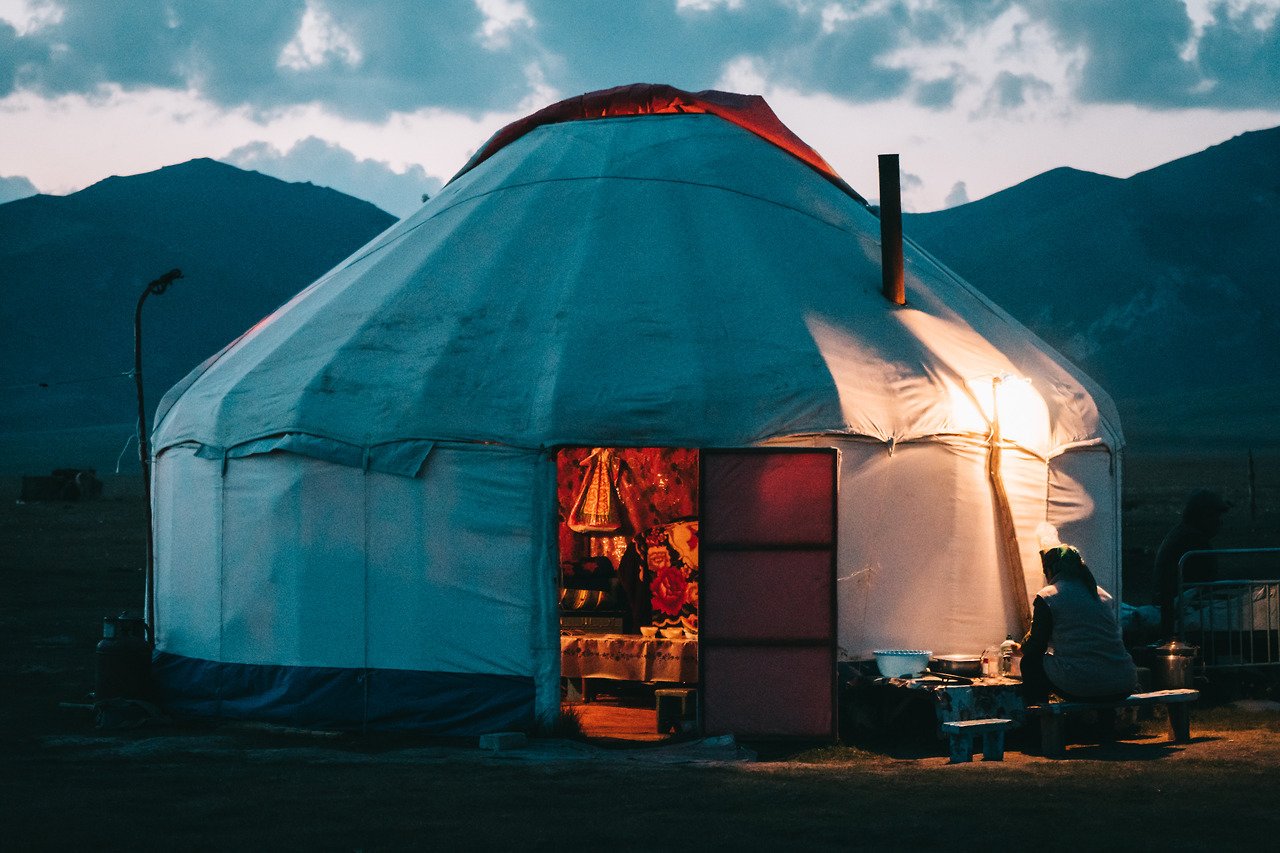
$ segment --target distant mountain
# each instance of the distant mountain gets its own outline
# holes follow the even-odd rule
[[[375,206],[327,188],[287,182],[201,158],[141,175],[109,178],[64,198],[40,195],[0,205],[0,434],[126,423],[137,417],[132,380],[122,374],[133,365],[133,312],[145,283],[173,267],[182,268],[185,278],[145,304],[144,347],[149,408],[183,375],[396,220]]]
[[[980,200],[944,211],[906,216],[906,233],[1096,378],[1117,400],[1127,433],[1135,445],[1211,444],[1237,446],[1280,445],[1280,128],[1243,134],[1224,143],[1123,180],[1069,169],[1057,169]]]

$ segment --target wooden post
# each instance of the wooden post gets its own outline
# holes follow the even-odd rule
[[[905,297],[902,224],[900,181],[899,154],[881,154],[878,159],[879,165],[881,247],[882,261],[882,291],[885,298],[897,305],[905,305]]]
[[[1185,743],[1190,741],[1189,708],[1183,703],[1169,703],[1167,707],[1171,739],[1174,743]]]
[[[1062,757],[1065,753],[1065,723],[1062,715],[1053,713],[1046,713],[1041,716],[1041,746],[1042,754],[1046,757]]]

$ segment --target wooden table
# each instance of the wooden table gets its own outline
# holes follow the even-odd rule
[[[1025,718],[1025,707],[1020,690],[1021,680],[1002,677],[974,677],[969,684],[926,676],[921,678],[875,678],[872,684],[896,687],[914,691],[927,691],[933,700],[940,731],[943,723],[995,718],[1008,718],[1016,721]]]

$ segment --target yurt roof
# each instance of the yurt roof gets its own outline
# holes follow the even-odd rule
[[[847,434],[893,443],[943,436],[983,437],[997,408],[1005,437],[1043,456],[1082,442],[1120,446],[1119,422],[1110,399],[1080,372],[965,282],[911,243],[905,247],[907,305],[894,306],[880,294],[879,220],[819,157],[710,110],[655,111],[637,106],[631,113],[526,123],[519,134],[502,131],[433,199],[351,256],[192,374],[166,397],[157,419],[155,447],[195,441],[214,454],[269,445],[411,474],[432,441],[480,441],[532,448],[562,445],[742,446],[794,434]]]

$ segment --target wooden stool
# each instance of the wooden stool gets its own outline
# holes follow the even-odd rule
[[[1003,761],[1005,732],[1015,724],[1009,719],[990,718],[975,720],[942,723],[941,729],[950,736],[950,764],[963,763],[972,761],[974,735],[982,734],[983,756],[985,761]]]
[[[673,728],[679,728],[682,722],[696,720],[697,708],[697,690],[692,688],[662,688],[654,690],[657,715],[657,732],[665,734]]]
[[[1118,708],[1144,708],[1163,706],[1168,710],[1170,729],[1170,740],[1176,743],[1187,743],[1190,739],[1190,725],[1188,703],[1196,701],[1199,696],[1198,691],[1191,689],[1170,689],[1130,695],[1123,699],[1107,702],[1070,701],[1029,705],[1026,710],[1030,714],[1039,714],[1041,719],[1042,754],[1049,757],[1062,757],[1065,753],[1065,715],[1083,711],[1095,711],[1112,714]]]

